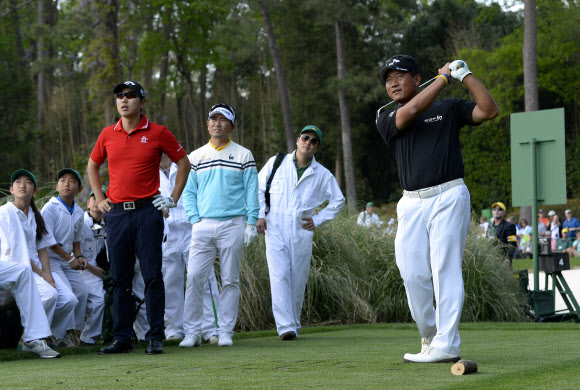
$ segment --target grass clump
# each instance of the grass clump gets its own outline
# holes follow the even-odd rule
[[[356,223],[356,216],[350,216],[343,211],[332,221],[316,229],[309,277],[302,315],[303,325],[314,325],[412,321],[408,307],[405,291],[395,260],[394,235],[384,235],[381,229],[360,227]],[[524,317],[525,296],[520,290],[519,284],[495,243],[480,237],[478,226],[474,223],[468,236],[463,263],[463,274],[465,285],[465,301],[461,321],[523,321]],[[271,301],[264,241],[262,236],[257,244],[245,250],[240,278],[241,292],[240,312],[238,322],[240,330],[270,329],[275,326],[271,310]]]

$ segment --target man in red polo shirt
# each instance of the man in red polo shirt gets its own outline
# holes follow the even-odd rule
[[[190,169],[190,165],[183,148],[167,128],[151,122],[141,113],[146,101],[145,89],[137,82],[127,81],[115,87],[117,109],[121,117],[117,124],[105,128],[100,135],[88,161],[88,175],[99,209],[105,213],[104,218],[108,251],[114,283],[114,321],[113,330],[115,341],[110,345],[99,350],[100,355],[132,352],[132,329],[135,306],[132,296],[132,282],[137,254],[145,285],[145,298],[150,329],[146,334],[147,354],[162,354],[164,314],[164,284],[161,270],[162,264],[163,208],[175,207],[186,183]],[[175,186],[170,197],[161,196],[159,192],[159,165],[162,153],[166,153],[178,166]],[[110,181],[105,199],[100,189],[102,184],[99,169],[106,159],[108,163]]]

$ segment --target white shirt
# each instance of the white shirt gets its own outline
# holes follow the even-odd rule
[[[73,243],[82,241],[82,231],[84,213],[80,207],[75,202],[72,216],[65,206],[56,197],[52,197],[42,208],[41,213],[45,221],[47,231],[53,236],[56,241],[63,249],[66,253],[72,253]],[[50,259],[64,261],[60,256],[52,251],[48,251]]]
[[[361,226],[370,227],[372,226],[381,227],[383,223],[380,221],[379,217],[376,213],[372,213],[372,215],[368,215],[367,211],[362,211],[359,215],[357,220],[357,224]]]

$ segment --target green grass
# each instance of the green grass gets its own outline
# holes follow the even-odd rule
[[[533,259],[516,259],[514,260],[513,261],[513,269],[516,270],[520,270],[527,269],[532,270],[533,268]],[[570,266],[571,268],[576,267],[580,267],[580,258],[570,258]]]
[[[113,356],[101,356],[95,353],[96,347],[65,352],[61,359],[47,360],[30,359],[2,362],[2,389],[42,388],[47,389],[167,389],[185,388],[222,389],[238,388],[299,389],[305,388],[366,389],[388,388],[394,389],[578,389],[580,370],[580,325],[572,323],[557,324],[519,323],[464,323],[460,327],[463,344],[461,357],[477,361],[479,373],[458,377],[450,373],[450,364],[406,364],[401,361],[404,353],[419,351],[419,337],[414,324],[378,324],[307,328],[296,342],[281,342],[272,331],[236,333],[234,348],[221,348],[204,344],[201,348],[179,349],[176,343],[166,343],[165,354],[158,356],[146,356],[142,345],[133,354]],[[25,355],[2,349],[0,359]]]

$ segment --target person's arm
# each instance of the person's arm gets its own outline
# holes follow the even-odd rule
[[[109,211],[111,207],[110,208],[109,200],[105,198],[102,192],[102,183],[99,171],[100,164],[95,163],[92,158],[89,158],[87,169],[90,184],[93,191],[98,208],[103,212]]]
[[[196,171],[192,169],[189,174],[187,182],[183,191],[183,204],[188,220],[192,225],[200,221],[198,205],[197,204],[197,192],[198,188],[197,181],[197,175]]]
[[[88,261],[82,254],[80,242],[78,240],[77,242],[73,242],[73,253],[80,265],[80,269],[84,269],[87,267]]]
[[[81,270],[81,266],[79,262],[74,256],[69,253],[67,253],[58,243],[49,247],[49,249],[55,253],[61,258],[68,263],[70,268],[77,270]]]
[[[397,131],[401,131],[415,121],[415,119],[428,109],[433,103],[441,91],[446,87],[447,83],[444,77],[438,77],[434,82],[419,93],[403,106],[398,109],[396,113],[396,125]],[[439,75],[444,74],[448,75],[449,82],[451,82],[449,63],[448,63],[438,70]],[[417,83],[421,82],[419,77]]]
[[[181,196],[188,179],[189,174],[191,170],[191,166],[187,154],[180,159],[176,162],[178,169],[176,174],[175,183],[171,196],[176,204]]]
[[[35,267],[39,268],[33,265],[32,269],[38,274],[46,281],[52,286],[56,288],[55,282],[53,278],[51,269],[50,265],[50,261],[46,247],[41,249],[37,250],[38,255],[41,266],[42,274],[35,271]],[[32,261],[31,264],[35,264]]]
[[[266,209],[265,194],[267,181],[271,173],[272,164],[272,158],[270,158],[266,165],[262,168],[258,174],[258,199],[260,207],[257,221],[256,226],[258,233],[264,234],[267,229],[266,213]]]
[[[477,123],[481,123],[496,118],[500,112],[500,108],[489,92],[476,78],[473,74],[468,74],[463,80],[463,82],[474,97],[476,104],[472,113],[472,122]]]
[[[331,220],[338,214],[345,204],[345,199],[336,180],[332,174],[329,174],[325,183],[324,188],[318,189],[325,192],[325,198],[329,200],[328,205],[312,217],[314,227],[318,227],[326,222]]]
[[[244,169],[242,174],[243,176],[244,194],[246,206],[247,225],[256,225],[260,210],[260,206],[258,196],[259,189],[258,178],[258,173],[254,162],[253,166],[248,166]],[[253,162],[254,160],[252,155],[250,153],[249,161]]]

